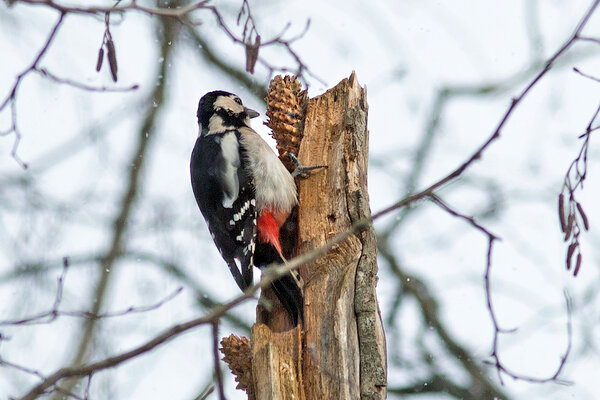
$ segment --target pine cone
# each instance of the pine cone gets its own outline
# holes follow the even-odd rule
[[[272,135],[277,142],[276,146],[279,153],[279,157],[291,172],[295,167],[287,155],[290,151],[297,156],[303,133],[303,124],[307,99],[307,94],[306,90],[302,91],[301,83],[293,76],[287,75],[283,78],[279,75],[271,80],[266,100],[267,104],[267,110],[266,114],[269,119],[265,124],[272,130]]]
[[[223,338],[221,341],[221,347],[220,351],[224,355],[223,359],[228,365],[230,369],[235,376],[235,379],[238,384],[235,388],[244,390],[249,396],[249,398],[253,398],[252,363],[250,344],[249,339],[245,337],[239,337],[233,334],[228,337]]]

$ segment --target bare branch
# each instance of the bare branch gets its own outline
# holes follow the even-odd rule
[[[521,380],[533,383],[543,383],[551,381],[562,384],[569,383],[558,378],[567,360],[571,347],[572,338],[571,315],[571,302],[566,290],[564,293],[567,310],[567,348],[561,362],[552,376],[548,378],[536,378],[523,375],[512,372],[500,361],[499,354],[499,338],[501,334],[508,333],[514,333],[516,329],[507,330],[499,327],[499,323],[491,299],[491,275],[493,242],[499,238],[484,227],[479,224],[471,217],[466,216],[452,209],[438,197],[434,195],[430,196],[436,205],[441,207],[452,215],[465,220],[488,237],[488,244],[485,273],[484,277],[485,285],[486,300],[488,311],[494,327],[494,335],[491,356],[494,362],[486,362],[487,364],[492,365],[496,368],[500,382],[503,384],[502,372],[507,375],[516,380]]]
[[[447,212],[454,216],[462,219],[467,221],[471,225],[486,235],[491,240],[495,240],[500,238],[492,233],[487,229],[475,221],[474,217],[466,216],[456,211],[446,204],[441,198],[434,194],[429,196],[435,204],[439,206]]]
[[[221,304],[209,295],[209,291],[197,282],[188,274],[184,268],[175,262],[160,255],[141,251],[127,250],[118,255],[120,261],[132,260],[144,262],[157,267],[193,291],[199,306],[209,310]],[[15,266],[12,272],[0,276],[0,284],[8,284],[16,279],[49,272],[57,267],[58,259],[49,261],[32,261]],[[86,264],[102,263],[104,256],[93,254],[69,255],[69,269]],[[222,318],[239,329],[249,332],[250,328],[247,322],[237,316],[233,313],[228,311]],[[102,313],[90,318],[106,318],[128,310],[108,313]],[[161,303],[165,303],[178,294],[180,289],[155,304],[159,308]],[[74,312],[72,316],[85,318],[90,314],[89,310],[80,312]],[[152,305],[135,308],[138,310],[144,308],[158,308]],[[64,315],[61,311],[57,314]]]
[[[10,101],[12,101],[15,97],[18,86],[23,78],[37,67],[40,60],[45,54],[50,46],[55,37],[58,30],[64,20],[65,14],[61,13],[58,20],[52,29],[45,43],[40,50],[37,55],[32,64],[25,70],[18,75],[16,81],[8,95],[5,99],[0,106],[0,111],[4,109]]]
[[[186,6],[177,8],[164,7],[147,7],[140,4],[133,0],[127,3],[108,7],[101,7],[95,6],[87,7],[69,6],[60,4],[52,0],[15,0],[14,4],[22,3],[49,7],[58,11],[62,14],[70,13],[75,14],[101,15],[112,12],[121,13],[129,11],[137,11],[156,16],[167,17],[180,18],[198,9],[205,8],[209,0],[205,0],[192,3]]]
[[[388,264],[391,270],[397,277],[402,286],[402,291],[411,294],[417,301],[427,327],[433,329],[447,349],[459,363],[461,363],[465,370],[471,377],[473,387],[472,392],[477,394],[478,398],[490,398],[507,399],[508,397],[499,387],[498,389],[475,359],[452,335],[444,325],[440,316],[439,307],[434,295],[424,282],[415,275],[406,273],[400,265],[397,258],[388,247],[386,243],[381,243],[379,253]]]
[[[147,352],[188,331],[201,325],[212,324],[217,320],[224,315],[225,312],[250,298],[252,298],[259,286],[254,286],[241,295],[227,303],[219,306],[206,315],[174,326],[143,344],[129,351],[95,362],[78,366],[67,367],[59,369],[19,399],[22,400],[32,400],[36,398],[41,394],[61,380],[66,378],[87,376],[95,372],[114,367],[122,363]]]
[[[144,313],[158,309],[175,298],[183,291],[183,287],[179,287],[174,291],[160,300],[152,304],[145,306],[131,306],[124,310],[111,312],[101,313],[97,315],[94,315],[88,312],[67,312],[69,311],[60,312],[59,315],[60,315],[89,318],[90,319],[101,319],[118,317],[131,314]]]
[[[449,174],[418,193],[413,194],[382,210],[374,216],[386,213],[428,196],[463,174],[473,163],[481,158],[483,154],[493,142],[499,138],[502,130],[515,109],[525,97],[533,88],[550,70],[558,59],[577,41],[579,35],[600,3],[600,0],[595,0],[586,12],[573,33],[567,40],[546,62],[543,68],[517,97],[513,98],[507,110],[491,135],[484,143],[480,145],[470,157]]]
[[[421,191],[404,198],[395,204],[373,215],[374,219],[390,211],[407,205],[427,197],[431,198],[440,206],[453,215],[466,220],[473,226],[487,235],[488,239],[488,247],[485,274],[486,293],[488,308],[495,330],[492,354],[496,361],[495,365],[499,375],[503,372],[514,378],[532,382],[542,382],[553,381],[562,383],[558,376],[562,370],[570,349],[571,333],[570,322],[567,327],[569,338],[568,349],[554,376],[548,379],[541,379],[519,376],[508,371],[499,361],[497,351],[499,334],[509,332],[500,328],[491,303],[490,278],[492,249],[494,240],[498,238],[476,222],[471,218],[454,211],[444,204],[439,202],[439,198],[435,195],[436,191],[463,174],[475,161],[481,158],[485,150],[490,146],[492,142],[499,138],[502,129],[515,109],[524,98],[550,69],[555,63],[578,39],[580,34],[600,2],[595,0],[583,17],[574,32],[561,47],[546,62],[543,68],[517,97],[513,98],[512,102],[490,137],[464,162],[460,166],[440,180]],[[585,147],[595,119],[600,111],[600,107],[588,125]],[[567,300],[568,317],[570,321],[570,302]],[[577,264],[580,265],[581,260],[580,253],[577,258]],[[587,146],[586,148],[584,158],[585,160],[587,155]]]
[[[154,136],[159,107],[150,107],[147,112],[138,131],[138,138],[135,150],[131,157],[131,161],[125,190],[120,201],[119,210],[113,222],[113,227],[110,245],[98,266],[100,274],[96,287],[92,294],[90,315],[98,315],[104,304],[108,286],[111,279],[113,267],[121,251],[127,226],[132,212],[140,185],[139,184],[150,141]],[[148,103],[158,105],[163,103],[166,90],[167,69],[168,61],[174,47],[170,45],[177,33],[176,26],[168,19],[160,19],[164,32],[161,38],[161,55],[164,59],[156,73],[158,83],[150,95]],[[85,319],[78,347],[71,364],[76,366],[83,363],[95,332],[96,319]],[[75,379],[68,382],[67,388],[72,389],[77,382]]]
[[[0,136],[7,136],[14,133],[14,139],[11,155],[20,166],[27,169],[27,164],[20,159],[17,152],[22,135],[18,128],[16,108],[16,95],[19,87],[24,77],[34,71],[56,82],[91,91],[127,91],[137,89],[137,84],[127,88],[98,88],[58,77],[39,67],[38,63],[47,51],[66,15],[84,15],[93,16],[104,15],[106,28],[99,51],[96,67],[97,72],[102,68],[104,56],[106,55],[113,80],[117,82],[117,60],[114,42],[110,32],[110,14],[122,14],[132,11],[138,11],[153,16],[173,18],[184,25],[190,27],[190,16],[192,12],[201,9],[209,10],[216,18],[221,30],[235,43],[243,45],[247,61],[246,66],[247,71],[253,72],[257,60],[266,65],[270,75],[277,71],[288,71],[287,66],[282,68],[270,66],[266,61],[259,57],[259,49],[265,45],[279,45],[285,48],[297,65],[296,74],[302,79],[305,73],[321,80],[312,74],[298,54],[291,47],[291,43],[303,36],[308,28],[308,23],[302,34],[295,38],[286,40],[278,36],[264,44],[261,40],[248,2],[243,0],[238,16],[238,25],[242,16],[246,15],[241,37],[236,36],[227,25],[218,9],[214,6],[208,4],[208,0],[198,1],[182,7],[175,8],[169,7],[146,7],[133,0],[126,2],[117,1],[115,5],[110,7],[103,7],[95,6],[85,7],[65,5],[53,0],[16,0],[11,5],[21,3],[35,6],[48,7],[60,13],[59,20],[50,34],[45,44],[30,67],[17,76],[17,80],[0,106],[0,112],[10,104],[12,121],[9,128],[0,131]]]

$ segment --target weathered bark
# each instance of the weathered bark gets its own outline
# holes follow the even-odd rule
[[[276,308],[271,311],[259,305],[256,324],[252,331],[252,373],[256,399],[299,399],[303,400],[384,399],[386,395],[386,361],[385,338],[375,292],[377,276],[375,232],[370,228],[334,247],[327,256],[299,268],[305,283],[305,321],[302,335],[297,329],[287,330],[285,310]],[[328,169],[315,171],[306,179],[298,179],[299,199],[297,226],[297,247],[291,254],[302,254],[322,246],[335,235],[349,230],[353,222],[370,216],[367,188],[368,143],[366,90],[360,87],[354,73],[323,95],[307,100],[303,123],[303,135],[297,155],[304,165],[326,164]],[[268,290],[261,298],[276,302]]]
[[[368,399],[385,398],[386,372],[385,341],[375,293],[377,267],[374,230],[370,229],[348,240],[331,251],[327,257],[300,269],[305,282],[306,312],[304,366],[304,383],[307,399]],[[300,254],[323,245],[336,234],[348,230],[354,221],[370,215],[367,188],[368,143],[366,90],[360,87],[354,74],[321,96],[309,100],[305,119],[304,136],[300,146],[299,157],[305,165],[324,164],[330,166],[325,173],[318,173],[299,183],[298,250]]]

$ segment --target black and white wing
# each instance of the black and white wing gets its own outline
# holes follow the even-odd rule
[[[253,283],[253,256],[256,243],[256,202],[251,179],[245,175],[243,165],[245,161],[238,143],[238,131],[232,130],[227,132],[198,137],[192,154],[190,168],[191,172],[192,186],[197,203],[207,223],[213,239],[240,289],[245,290]]]

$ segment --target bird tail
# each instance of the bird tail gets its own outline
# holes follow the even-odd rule
[[[285,275],[271,283],[271,287],[287,312],[293,325],[304,324],[304,319],[303,309],[304,303],[302,289],[298,279],[293,275],[298,273],[292,270],[289,274]]]
[[[288,273],[277,279],[272,282],[271,286],[275,294],[287,312],[293,325],[297,325],[304,322],[304,316],[303,309],[304,305],[302,280],[297,271],[289,271]],[[257,243],[254,258],[254,262],[256,266],[261,267],[273,264],[283,264],[284,261],[276,249],[269,243]]]

